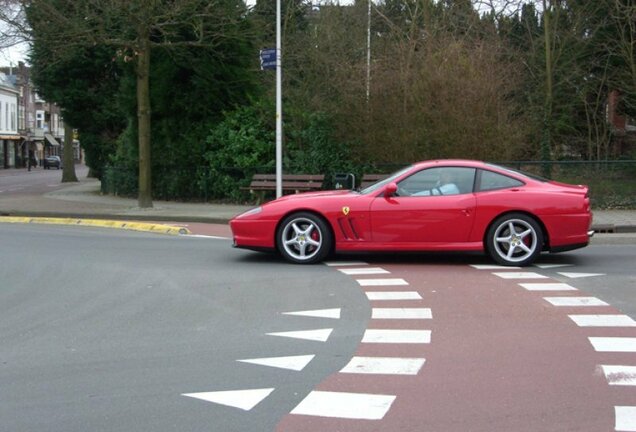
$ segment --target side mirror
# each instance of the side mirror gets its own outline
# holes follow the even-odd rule
[[[393,182],[392,182],[388,184],[387,184],[384,190],[384,194],[385,198],[388,198],[392,196],[397,192],[398,188],[397,184]]]

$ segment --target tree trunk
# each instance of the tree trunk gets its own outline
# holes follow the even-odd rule
[[[71,182],[78,182],[75,170],[74,158],[73,137],[73,131],[67,123],[65,126],[64,142],[63,161],[63,168],[62,183]]]
[[[151,176],[151,133],[150,129],[151,119],[150,97],[149,86],[150,60],[150,44],[148,35],[142,33],[140,44],[140,48],[137,54],[137,101],[139,160],[139,181],[138,202],[139,208],[149,208],[153,207],[152,201]]]

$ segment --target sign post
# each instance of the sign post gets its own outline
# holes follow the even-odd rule
[[[279,198],[282,196],[282,72],[281,27],[281,0],[276,0],[276,197]]]

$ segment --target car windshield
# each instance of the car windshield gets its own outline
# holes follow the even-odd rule
[[[551,180],[535,174],[520,170],[499,165],[493,164],[486,164],[488,165],[495,168],[519,175],[521,175],[531,179],[543,182],[547,182]]]
[[[372,193],[376,191],[385,185],[392,182],[399,177],[412,168],[412,165],[404,168],[394,173],[385,179],[382,180],[375,183],[360,191],[361,194],[368,194]]]

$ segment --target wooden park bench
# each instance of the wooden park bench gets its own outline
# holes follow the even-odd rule
[[[323,186],[324,175],[310,174],[282,174],[282,186],[283,194],[296,193],[311,191],[321,190]],[[264,197],[264,193],[268,191],[276,191],[276,174],[254,174],[248,187],[240,188],[244,190],[248,190],[252,193],[258,195],[258,202],[262,202]]]
[[[361,183],[360,188],[363,189],[378,181],[382,180],[387,178],[390,174],[364,174]]]

